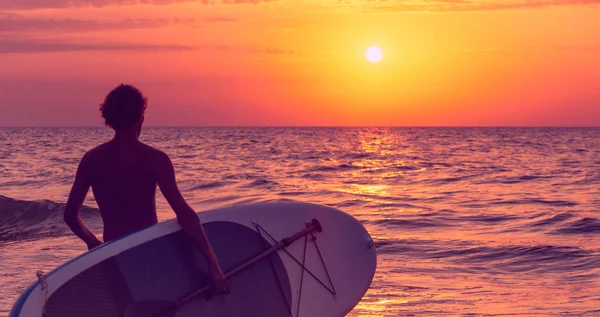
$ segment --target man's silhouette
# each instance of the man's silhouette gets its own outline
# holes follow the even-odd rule
[[[147,101],[140,91],[130,85],[120,85],[108,94],[100,108],[106,125],[114,129],[115,135],[113,139],[85,153],[78,167],[65,210],[64,219],[73,232],[86,243],[89,250],[103,244],[85,225],[79,215],[79,210],[91,186],[104,223],[104,232],[103,237],[106,242],[140,229],[153,225],[158,222],[155,205],[155,193],[157,185],[176,214],[181,227],[191,238],[207,259],[212,277],[219,292],[226,289],[226,281],[217,259],[197,215],[181,195],[176,183],[174,168],[170,159],[165,153],[143,143],[138,140],[143,122]]]

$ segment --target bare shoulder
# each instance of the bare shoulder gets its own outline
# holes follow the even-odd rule
[[[107,150],[108,146],[108,143],[104,143],[102,144],[97,146],[91,149],[84,153],[82,160],[82,163],[86,164],[87,163],[94,161],[99,157],[103,155]]]
[[[102,159],[103,155],[104,152],[105,154],[107,145],[104,143],[89,150],[84,153],[79,163],[78,169],[78,173],[87,179],[90,175],[91,171],[95,169],[99,164],[105,160]]]
[[[145,155],[161,166],[165,164],[170,164],[170,159],[168,155],[164,152],[149,145],[140,142],[142,150],[145,152]]]
[[[144,152],[144,156],[149,159],[152,163],[152,167],[156,175],[159,184],[163,184],[165,179],[166,180],[170,179],[169,175],[173,174],[173,165],[168,155],[164,152],[151,146],[141,143],[140,142],[142,151]]]

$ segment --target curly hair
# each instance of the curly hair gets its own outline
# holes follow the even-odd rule
[[[104,102],[100,106],[100,110],[105,121],[105,125],[114,129],[126,128],[131,127],[143,116],[147,106],[147,98],[136,88],[130,85],[121,84],[110,92],[106,97]]]

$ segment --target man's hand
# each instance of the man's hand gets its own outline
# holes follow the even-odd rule
[[[90,250],[103,244],[103,242],[101,240],[97,239],[86,243],[88,248],[88,250]]]
[[[215,291],[217,292],[221,292],[228,291],[227,285],[226,278],[219,265],[218,262],[214,261],[210,265],[210,273],[215,287]]]

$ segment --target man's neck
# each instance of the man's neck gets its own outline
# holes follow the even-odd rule
[[[127,128],[125,129],[121,129],[115,130],[115,135],[113,139],[114,140],[118,142],[128,142],[126,143],[133,142],[137,142],[138,140],[138,134],[136,130],[132,128]]]

